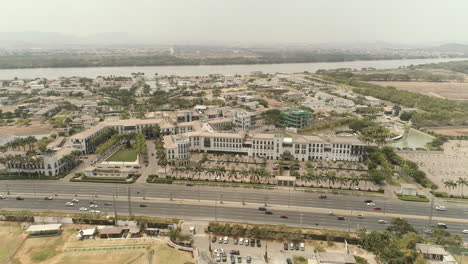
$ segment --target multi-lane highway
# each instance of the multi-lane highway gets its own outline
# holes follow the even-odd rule
[[[308,227],[349,229],[353,230],[360,227],[365,227],[369,230],[377,230],[386,228],[385,224],[378,224],[379,219],[390,221],[391,217],[404,217],[419,230],[426,229],[429,225],[444,222],[448,227],[448,231],[462,235],[464,239],[468,241],[468,236],[461,233],[463,229],[468,229],[468,206],[464,204],[443,204],[436,202],[435,205],[444,205],[448,211],[439,211],[431,209],[430,203],[423,203],[405,202],[393,199],[386,199],[380,196],[360,196],[327,194],[327,199],[319,199],[319,193],[296,191],[292,189],[282,189],[272,190],[199,186],[144,184],[123,185],[111,184],[46,182],[3,181],[0,186],[0,195],[9,193],[9,199],[0,201],[0,208],[66,211],[78,212],[78,208],[82,206],[88,206],[88,201],[94,199],[98,202],[100,211],[109,214],[113,214],[114,206],[103,206],[103,201],[112,201],[112,196],[115,192],[117,214],[128,215],[129,211],[128,197],[129,187],[132,201],[132,214],[190,219],[219,220],[241,222],[283,224]],[[65,203],[75,197],[82,201],[74,207],[65,207]],[[369,198],[383,210],[377,211],[363,202]],[[266,215],[256,209],[265,204],[274,215]],[[327,215],[329,211],[333,211],[337,215],[345,215],[345,220],[338,220],[336,216]],[[54,200],[46,201],[42,198],[47,195],[54,195]],[[26,200],[20,201],[14,200],[16,196],[24,196]],[[280,214],[286,214],[290,218],[284,219],[280,218]],[[358,219],[357,215],[362,213],[365,219]],[[433,217],[432,223],[427,219],[431,213]],[[138,207],[142,203],[146,203],[148,207]]]

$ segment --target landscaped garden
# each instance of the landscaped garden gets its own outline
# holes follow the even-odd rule
[[[127,148],[123,147],[109,157],[106,161],[113,162],[132,162],[136,161],[138,156],[137,153],[136,149],[132,147],[131,148]]]

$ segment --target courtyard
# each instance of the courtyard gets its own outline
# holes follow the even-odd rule
[[[136,161],[138,157],[137,152],[135,148],[128,148],[122,147],[108,158],[106,161],[111,162],[132,162]]]

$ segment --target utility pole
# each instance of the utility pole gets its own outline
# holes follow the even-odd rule
[[[115,224],[117,224],[117,213],[115,201],[115,191],[113,194],[113,200],[114,214]]]
[[[223,204],[223,194],[220,194],[220,204]]]
[[[264,200],[264,206],[267,207],[268,197],[269,196],[265,195]]]
[[[288,207],[290,207],[291,192],[291,188],[289,187],[288,201]]]
[[[427,229],[430,229],[432,221],[433,214],[434,202],[435,199],[433,198],[432,197],[430,205],[430,209],[428,221]]]
[[[217,200],[215,197],[215,203],[214,208],[215,210],[214,209],[215,217],[215,222],[217,222]]]
[[[198,192],[198,202],[200,202],[200,184],[197,184]]]
[[[129,212],[129,216],[132,216],[131,199],[131,193],[130,186],[128,186],[128,200]]]
[[[146,200],[145,191],[145,189],[143,189],[143,200]]]

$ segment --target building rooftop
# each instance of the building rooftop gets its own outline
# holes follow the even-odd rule
[[[319,252],[319,263],[336,264],[352,264],[356,263],[356,261],[352,255],[349,255],[345,253],[324,252],[323,252]]]
[[[56,231],[61,229],[62,224],[45,224],[43,225],[30,225],[26,230],[26,232],[43,232],[52,231]]]
[[[448,255],[448,253],[444,248],[443,246],[438,245],[434,245],[417,243],[416,246],[416,250],[417,250],[422,253],[427,254],[444,255]]]

